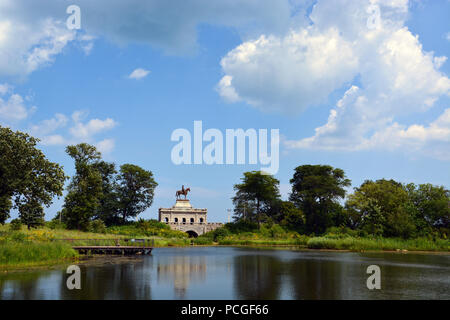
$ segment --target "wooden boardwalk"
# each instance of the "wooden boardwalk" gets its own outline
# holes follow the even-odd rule
[[[83,254],[93,254],[114,255],[146,255],[150,254],[153,248],[144,246],[73,246],[73,249],[78,251],[78,253]]]
[[[128,239],[124,238],[114,239],[65,239],[53,239],[53,241],[61,241],[71,243],[74,250],[78,251],[79,254],[92,255],[98,254],[99,255],[150,255],[155,244],[153,239]],[[122,245],[124,241],[127,245]]]

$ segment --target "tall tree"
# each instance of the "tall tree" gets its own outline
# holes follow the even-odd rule
[[[104,161],[100,161],[95,165],[101,176],[102,180],[102,194],[99,200],[99,206],[96,213],[94,215],[94,219],[99,219],[103,221],[107,226],[116,225],[121,222],[118,213],[118,209],[119,205],[118,200],[118,191],[117,193],[118,186],[116,181],[116,177],[117,171],[114,163],[109,163]]]
[[[350,186],[351,181],[347,179],[343,170],[326,165],[303,165],[295,168],[294,177],[289,181],[292,185],[292,192],[289,199],[300,209],[306,214],[306,228],[308,232],[322,233],[332,224],[333,212],[339,199],[345,197],[346,192],[345,187]]]
[[[354,193],[349,196],[345,206],[350,210],[360,214],[361,227],[374,234],[381,234],[387,237],[402,237],[407,238],[413,235],[416,230],[407,191],[402,184],[393,180],[380,179],[376,181],[366,180],[360,187],[356,188]]]
[[[147,171],[137,165],[125,164],[120,167],[120,172],[117,178],[118,187],[117,188],[117,192],[119,208],[118,210],[123,224],[128,220],[126,219],[135,217],[150,207],[153,201],[154,191],[158,184],[157,184],[153,178],[153,174],[151,171]]]
[[[22,219],[26,221],[29,220],[27,214],[35,211],[30,209],[45,206],[49,207],[55,196],[61,196],[63,190],[66,177],[62,168],[57,164],[49,161],[41,151],[36,146],[39,140],[27,134],[17,131],[15,132],[7,128],[0,127],[0,223],[4,223],[9,217],[9,213],[12,208],[18,209],[22,208]]]
[[[408,193],[410,201],[412,202],[416,211],[414,218],[415,218],[417,227],[422,231],[433,229],[442,231],[448,233],[450,226],[450,191],[443,186],[435,186],[431,184],[421,184],[417,186],[414,184],[409,184],[405,187]]]
[[[31,227],[35,227],[43,225],[45,220],[44,221],[45,214],[42,206],[39,202],[34,200],[31,200],[19,206],[19,215],[21,220],[23,224],[27,225],[28,229],[31,229]]]
[[[91,219],[97,212],[100,205],[100,199],[102,196],[102,177],[97,166],[101,156],[94,146],[84,143],[73,146],[67,146],[66,151],[75,161],[76,174],[72,178],[72,180],[68,187],[68,191],[62,212],[62,216],[68,227],[72,229],[87,230]]]
[[[234,185],[235,195],[232,199],[235,206],[235,214],[257,222],[260,227],[261,222],[261,216],[263,211],[268,210],[275,201],[280,198],[279,188],[278,190],[279,181],[272,176],[258,171],[253,171],[251,172],[245,172],[243,178],[241,178],[242,183]],[[241,211],[245,209],[245,213]]]

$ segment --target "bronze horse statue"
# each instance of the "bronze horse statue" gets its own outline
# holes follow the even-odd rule
[[[184,195],[185,200],[186,200],[187,194],[191,191],[190,188],[184,189],[184,185],[183,185],[181,190],[176,191],[176,198],[179,199],[181,195]]]

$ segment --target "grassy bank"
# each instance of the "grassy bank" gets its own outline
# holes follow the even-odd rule
[[[286,230],[276,225],[268,226],[263,224],[259,230],[255,225],[252,230],[249,226],[236,230],[236,226],[230,225],[226,225],[225,227],[206,234],[194,240],[195,244],[208,245],[214,244],[223,245],[254,246],[298,246],[311,249],[347,250],[354,251],[400,251],[404,250],[413,251],[419,251],[450,252],[450,242],[448,239],[434,238],[420,238],[410,239],[388,238],[364,236],[358,235],[358,231],[345,229],[333,228],[323,236],[312,236],[302,235],[296,232]]]
[[[302,235],[295,232],[284,230],[278,226],[264,227],[259,230],[244,231],[222,228],[193,239],[189,239],[186,234],[153,224],[136,224],[107,228],[104,233],[85,232],[62,229],[53,229],[46,227],[28,230],[24,227],[17,231],[12,231],[8,225],[0,227],[0,269],[9,269],[53,264],[72,260],[77,258],[77,254],[71,247],[75,245],[115,245],[117,240],[128,238],[140,238],[147,239],[154,247],[179,247],[192,245],[255,246],[298,246],[302,248],[360,251],[396,251],[400,250],[446,252],[450,252],[450,241],[446,239],[429,239],[425,238],[411,239],[400,239],[365,237],[339,233],[329,233],[323,236],[317,237]],[[122,245],[134,245],[134,243],[120,241]],[[68,241],[60,239],[72,239]]]
[[[65,261],[73,260],[77,257],[77,253],[73,250],[69,244],[65,243],[60,243],[42,242],[38,243],[34,242],[18,242],[13,241],[9,242],[0,243],[0,269],[4,269],[35,266],[44,265],[48,265]]]
[[[148,240],[147,244],[159,247],[190,246],[191,241],[186,233],[172,230],[166,225],[157,223],[153,221],[143,221],[115,227],[105,228],[102,233],[96,232],[86,232],[75,230],[69,230],[62,228],[52,228],[47,226],[36,229],[29,230],[23,225],[20,230],[13,230],[9,224],[4,225],[0,225],[0,269],[4,270],[11,269],[50,265],[72,260],[77,258],[77,254],[72,248],[72,246],[91,245],[116,245],[117,239],[121,245],[136,245],[136,243],[122,241],[125,239],[136,238]]]
[[[433,240],[424,238],[410,239],[375,238],[358,238],[352,237],[336,238],[324,236],[325,237],[314,237],[308,240],[307,247],[311,249],[330,249],[339,250],[362,251],[374,250],[385,251],[395,251],[399,250],[418,251],[435,251],[450,252],[450,240],[438,239]]]
[[[417,239],[407,239],[375,238],[356,238],[350,237],[337,239],[325,237],[306,237],[299,239],[237,239],[232,237],[228,237],[217,242],[218,245],[258,246],[298,246],[310,249],[323,249],[338,250],[361,251],[397,251],[401,250],[416,251],[450,252],[450,241],[441,239],[433,240],[421,238]],[[200,244],[212,244],[215,242],[211,241],[196,241]]]

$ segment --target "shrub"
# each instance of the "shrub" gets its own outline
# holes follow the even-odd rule
[[[97,233],[106,233],[106,228],[105,224],[102,220],[98,219],[100,220],[95,220],[91,222],[91,228],[92,232]]]
[[[22,224],[21,220],[19,219],[13,219],[10,224],[10,230],[14,231],[18,231],[21,230]]]
[[[227,223],[224,227],[230,231],[230,232],[234,234],[246,232],[251,232],[258,229],[258,225],[255,223],[248,220],[239,220],[239,221],[232,223]]]
[[[213,244],[213,240],[211,238],[199,237],[198,238],[192,239],[192,242],[197,245],[209,245]]]
[[[53,220],[51,221],[46,223],[47,227],[53,230],[58,229],[65,229],[67,228],[65,223],[61,222],[58,220]]]
[[[226,237],[231,234],[230,233],[229,230],[225,228],[219,228],[213,231],[213,241],[216,242]]]

